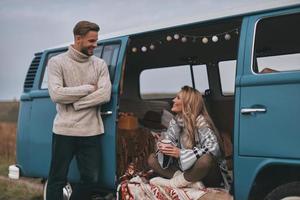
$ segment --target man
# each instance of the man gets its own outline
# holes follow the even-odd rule
[[[87,200],[91,198],[92,186],[98,182],[100,139],[100,135],[104,133],[104,128],[100,113],[100,105],[110,100],[111,90],[111,83],[107,66],[103,60],[93,55],[93,51],[97,45],[99,27],[97,24],[86,21],[80,21],[75,26],[73,30],[74,36],[74,44],[69,46],[68,51],[50,59],[48,65],[49,91],[52,101],[56,103],[57,113],[53,125],[52,158],[48,180],[47,193],[47,200],[59,200],[63,199],[63,188],[66,184],[69,165],[75,155],[80,175],[80,182],[73,191],[71,199],[76,200]]]

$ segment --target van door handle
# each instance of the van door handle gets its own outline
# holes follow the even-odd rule
[[[244,115],[246,114],[257,113],[265,113],[267,111],[266,108],[242,108],[241,110],[241,114],[245,114]]]
[[[26,94],[22,94],[20,99],[22,100],[20,101],[32,101],[32,98],[29,94],[25,93]]]
[[[104,111],[106,112],[101,112],[101,115],[111,115],[112,113],[112,111]]]

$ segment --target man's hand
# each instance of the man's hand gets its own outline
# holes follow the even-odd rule
[[[97,84],[91,86],[94,86],[94,91],[93,92],[97,90],[98,88]]]

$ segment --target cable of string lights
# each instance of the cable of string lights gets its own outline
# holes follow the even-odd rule
[[[152,51],[156,49],[157,46],[166,43],[170,43],[173,41],[180,41],[183,43],[190,42],[190,41],[194,43],[200,42],[203,44],[207,44],[210,42],[217,43],[222,36],[227,41],[231,39],[233,34],[239,35],[238,27],[230,30],[215,34],[205,35],[190,35],[186,34],[176,33],[172,35],[170,34],[160,39],[149,42],[148,45],[134,46],[130,49],[133,53],[142,52]]]

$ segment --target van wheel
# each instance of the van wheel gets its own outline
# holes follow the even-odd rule
[[[300,182],[292,182],[290,183],[289,183],[282,185],[279,186],[273,190],[266,196],[265,200],[300,200]]]
[[[70,183],[67,183],[65,187],[63,189],[63,200],[69,200],[71,196],[72,192],[72,188]],[[46,200],[47,200],[46,198],[46,194],[48,182],[48,180],[46,180],[44,184],[43,191],[43,199]]]

